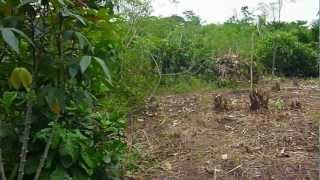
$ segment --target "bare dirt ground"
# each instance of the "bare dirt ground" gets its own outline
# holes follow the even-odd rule
[[[139,171],[128,179],[170,179],[193,180],[246,179],[269,180],[273,179],[280,180],[296,180],[319,179],[318,117],[320,119],[320,88],[314,84],[305,82],[301,83],[299,87],[293,86],[291,82],[283,86],[281,92],[272,92],[269,105],[269,110],[257,113],[249,112],[249,103],[248,90],[220,91],[201,93],[191,93],[179,95],[158,96],[156,105],[148,105],[145,110],[135,117],[136,122],[133,127],[133,133],[134,148],[140,151],[142,158],[138,165]],[[213,98],[219,93],[231,101],[231,110],[221,112],[213,111]],[[303,105],[301,109],[290,109],[291,101],[297,101]],[[275,102],[283,99],[283,108],[276,107]],[[265,89],[270,88],[263,84]]]

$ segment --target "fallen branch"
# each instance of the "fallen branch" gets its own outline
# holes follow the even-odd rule
[[[227,172],[226,171],[226,175],[242,167],[242,164],[241,164],[236,167]]]

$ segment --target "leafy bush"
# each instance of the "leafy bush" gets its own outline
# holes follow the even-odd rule
[[[311,45],[300,42],[298,38],[291,33],[283,32],[277,32],[273,33],[269,33],[262,38],[262,39],[258,41],[257,50],[257,55],[258,61],[262,63],[270,73],[272,71],[273,61],[273,51],[276,50],[276,56],[275,63],[276,71],[279,75],[292,76],[315,76],[317,72],[317,66],[316,53]]]
[[[0,136],[1,140],[0,155],[0,171],[1,179],[40,179],[62,180],[67,179],[111,179],[120,178],[122,155],[126,149],[124,141],[124,129],[126,124],[120,115],[114,111],[102,113],[98,111],[102,107],[95,95],[99,95],[104,89],[112,88],[111,74],[105,60],[106,57],[111,57],[115,54],[111,52],[100,58],[96,56],[112,50],[109,46],[95,51],[93,46],[85,35],[84,27],[91,28],[89,19],[97,23],[106,16],[101,15],[109,12],[110,7],[102,7],[93,0],[86,4],[75,4],[71,1],[18,1],[0,1],[0,29],[1,33],[0,82]],[[114,45],[116,40],[101,39],[101,43],[106,42]],[[95,42],[95,37],[89,36]]]

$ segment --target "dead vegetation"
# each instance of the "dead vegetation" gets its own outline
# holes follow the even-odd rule
[[[264,91],[261,89],[255,88],[254,90],[250,92],[249,96],[250,100],[250,111],[255,112],[263,110],[267,110],[268,109],[269,99],[269,92],[265,91]]]
[[[275,86],[272,86],[271,90],[277,92],[281,90],[280,83],[281,82],[277,82],[273,85]]]
[[[218,94],[219,95],[215,96],[214,101],[214,110],[217,111],[226,111],[230,109],[230,102],[224,97],[222,96],[224,95]]]
[[[300,101],[298,100],[293,100],[290,105],[290,109],[293,110],[298,110],[302,109],[302,105]]]
[[[294,86],[295,87],[299,87],[299,80],[295,78],[292,80],[293,87]]]

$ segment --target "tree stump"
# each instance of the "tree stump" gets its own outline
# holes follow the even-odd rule
[[[254,89],[254,90],[250,92],[249,96],[250,100],[250,111],[256,111],[254,112],[265,109],[267,110],[268,109],[269,97],[269,92],[261,90],[262,89]]]
[[[228,100],[221,95],[220,94],[218,95],[214,98],[214,110],[219,111],[224,111],[229,110],[229,105]]]

